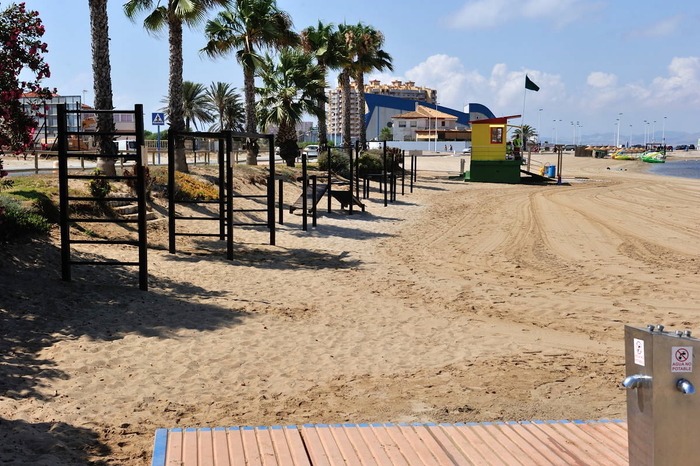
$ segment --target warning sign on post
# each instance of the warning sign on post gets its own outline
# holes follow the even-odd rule
[[[692,372],[693,368],[693,347],[672,347],[672,359],[671,372]]]
[[[641,366],[645,366],[644,347],[644,340],[634,338],[634,363]]]

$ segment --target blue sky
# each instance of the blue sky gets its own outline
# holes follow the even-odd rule
[[[469,102],[485,104],[497,115],[522,114],[525,72],[541,88],[538,93],[527,91],[525,123],[540,128],[542,139],[552,139],[555,130],[560,142],[569,142],[573,132],[572,121],[579,123],[581,134],[616,133],[616,120],[622,112],[619,139],[624,142],[632,132],[633,143],[642,141],[646,120],[652,123],[658,140],[664,123],[666,131],[698,132],[700,128],[700,7],[696,0],[676,0],[670,3],[651,0],[451,0],[443,2],[366,0],[344,2],[324,0],[278,0],[278,5],[291,14],[297,31],[320,20],[336,23],[362,21],[384,32],[386,40],[385,50],[393,56],[394,71],[373,75],[385,82],[396,78],[437,89],[439,104],[459,109]],[[167,92],[168,62],[168,40],[147,35],[140,24],[127,21],[122,12],[123,0],[109,0],[112,72],[115,106],[124,109],[141,102],[148,116],[162,106],[161,100]],[[28,7],[39,11],[45,25],[52,76],[46,83],[64,95],[85,95],[88,105],[93,102],[88,0],[25,0]],[[206,43],[201,30],[185,32],[184,79],[207,84],[213,81],[225,81],[242,88],[242,71],[233,58],[211,60],[197,53]],[[335,88],[335,76],[329,81]]]

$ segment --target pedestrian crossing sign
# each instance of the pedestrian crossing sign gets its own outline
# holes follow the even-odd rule
[[[163,125],[165,124],[165,120],[164,113],[152,113],[152,125]]]

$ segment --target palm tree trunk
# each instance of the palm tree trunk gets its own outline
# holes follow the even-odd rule
[[[185,131],[184,113],[183,106],[183,59],[182,44],[183,30],[181,21],[171,15],[168,20],[169,24],[169,42],[170,64],[169,87],[169,117],[170,129],[178,132]],[[177,136],[175,143],[175,170],[187,173],[188,169],[185,152],[185,142],[183,137]]]
[[[286,161],[287,166],[294,167],[296,159],[299,155],[299,150],[297,142],[297,134],[294,126],[287,121],[283,121],[279,126],[277,137],[278,144],[280,148],[280,156]]]
[[[343,146],[347,147],[346,151],[351,151],[351,96],[350,75],[350,71],[346,68],[341,73],[339,77],[343,96]]]
[[[246,124],[246,132],[252,133],[256,133],[257,129],[257,120],[255,110],[255,93],[254,70],[244,67],[244,74],[245,100]],[[249,165],[257,165],[258,147],[257,141],[255,140],[248,139],[246,145],[247,152],[246,163]]]
[[[367,147],[366,122],[365,121],[365,107],[364,84],[364,73],[360,71],[355,78],[357,86],[358,92],[358,108],[360,119],[360,132],[359,136],[360,150],[364,151]]]
[[[95,108],[101,110],[113,110],[113,99],[111,77],[111,69],[109,49],[107,0],[89,0],[92,47],[92,62],[94,81]],[[116,155],[116,148],[110,135],[96,136],[99,155]],[[97,131],[103,133],[114,132],[113,114],[98,113],[97,118]],[[115,163],[116,159],[112,157],[97,157],[97,166],[105,175],[110,176],[116,175]]]
[[[318,118],[318,137],[319,147],[321,152],[325,151],[328,143],[327,138],[327,126],[325,106],[325,102],[318,100],[317,104],[320,114]],[[320,62],[318,65],[321,69],[325,80],[327,75],[326,66]]]

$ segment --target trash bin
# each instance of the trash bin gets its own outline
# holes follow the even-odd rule
[[[556,175],[556,165],[548,165],[550,166],[546,167],[546,176],[552,178],[554,178]]]

